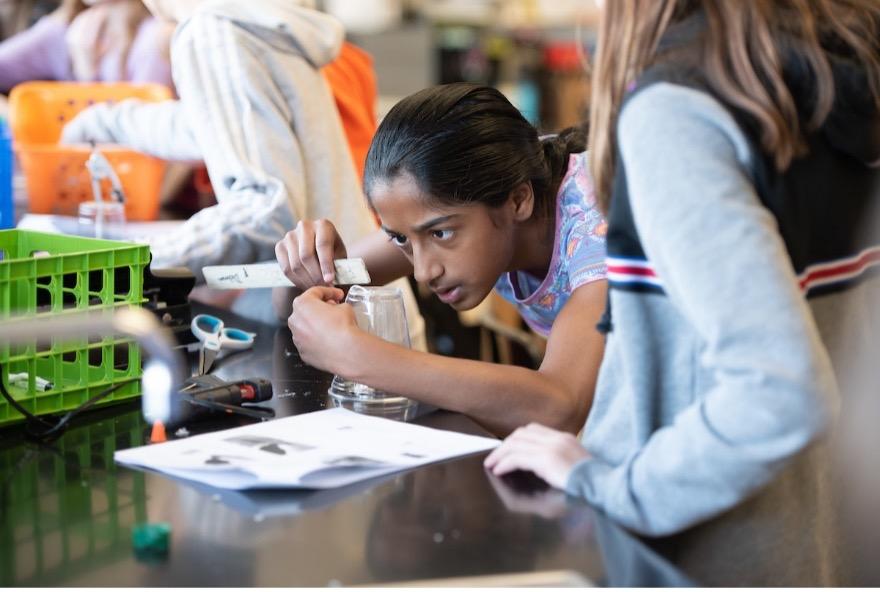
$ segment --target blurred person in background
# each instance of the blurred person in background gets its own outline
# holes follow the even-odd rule
[[[149,0],[145,3],[154,15],[177,25],[171,47],[172,70],[179,100],[155,103],[127,100],[112,105],[100,104],[84,110],[63,129],[62,143],[96,142],[123,145],[166,160],[205,161],[218,204],[195,213],[174,235],[149,238],[154,268],[186,266],[201,280],[203,266],[275,260],[275,243],[301,219],[326,218],[338,220],[341,233],[352,242],[377,229],[360,187],[360,176],[370,140],[375,129],[375,77],[370,56],[344,39],[344,27],[334,18],[315,9],[310,0],[255,0],[246,3],[235,0]],[[271,289],[250,289],[234,302],[233,310],[251,318],[277,324],[271,304]],[[424,344],[423,323],[408,283],[400,284],[406,296],[413,344]]]
[[[55,10],[39,19],[31,26],[0,42],[0,94],[6,94],[17,84],[31,80],[102,82],[130,81],[138,83],[153,82],[172,86],[168,49],[172,28],[151,16],[140,0],[63,0]],[[33,5],[35,13],[40,14],[40,3]],[[19,10],[22,15],[28,12]]]

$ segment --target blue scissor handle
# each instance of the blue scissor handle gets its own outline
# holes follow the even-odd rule
[[[254,342],[255,334],[243,331],[239,329],[231,328],[227,328],[222,330],[220,341],[222,347],[233,350],[242,350],[250,348]]]
[[[200,314],[192,319],[192,328],[207,334],[219,334],[223,328],[224,324],[222,320],[212,315],[204,314]],[[198,333],[196,337],[201,337]]]
[[[222,320],[215,316],[207,314],[199,314],[191,321],[191,328],[194,335],[208,347],[218,350],[224,347],[228,349],[237,350],[247,349],[253,345],[255,334],[234,328],[225,328]]]
[[[239,329],[231,328],[227,328],[222,331],[224,337],[226,337],[231,340],[240,341],[253,342],[254,338],[254,334]]]

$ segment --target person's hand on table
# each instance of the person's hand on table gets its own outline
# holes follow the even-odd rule
[[[499,476],[518,470],[531,471],[555,488],[564,489],[573,467],[579,462],[590,456],[573,434],[552,429],[536,423],[532,423],[517,429],[497,448],[490,453],[484,461],[484,465],[492,474]]]
[[[303,361],[310,365],[330,372],[341,373],[340,366],[351,354],[353,338],[359,333],[363,333],[358,327],[354,311],[351,306],[344,304],[344,291],[338,288],[323,286],[318,286],[308,289],[293,301],[293,311],[288,320],[294,343]]]
[[[140,25],[151,14],[140,0],[107,0],[99,1],[91,0],[86,2],[90,6],[72,19],[66,37],[66,41],[75,80],[88,82],[97,80],[101,61],[107,55],[118,55],[118,65],[117,80],[124,80],[126,76],[126,68],[130,51]]]
[[[332,222],[323,220],[301,220],[294,230],[290,231],[275,246],[276,257],[285,276],[301,291],[314,286],[331,286],[335,278],[334,259],[346,258],[347,252],[344,242]]]

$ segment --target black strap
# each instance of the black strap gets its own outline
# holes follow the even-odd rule
[[[610,286],[607,292],[605,309],[599,321],[596,325],[596,328],[601,334],[606,335],[613,331],[611,304],[611,299]]]

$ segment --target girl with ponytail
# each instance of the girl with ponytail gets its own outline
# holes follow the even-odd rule
[[[276,255],[288,278],[299,287],[313,286],[295,300],[289,322],[295,343],[306,363],[373,387],[405,395],[425,403],[467,414],[500,435],[530,421],[538,421],[574,433],[582,427],[589,410],[604,341],[595,328],[605,303],[605,222],[597,208],[588,168],[585,131],[574,128],[544,139],[497,89],[459,82],[423,90],[399,102],[380,124],[368,154],[363,184],[370,205],[381,222],[381,233],[348,250],[330,221],[302,222],[276,246]],[[332,287],[333,259],[346,255],[364,257],[373,280],[380,284],[410,274],[458,311],[476,307],[494,289],[517,306],[527,324],[548,339],[546,355],[538,370],[456,359],[404,349],[359,331],[351,307],[335,305],[343,300],[343,291]]]

